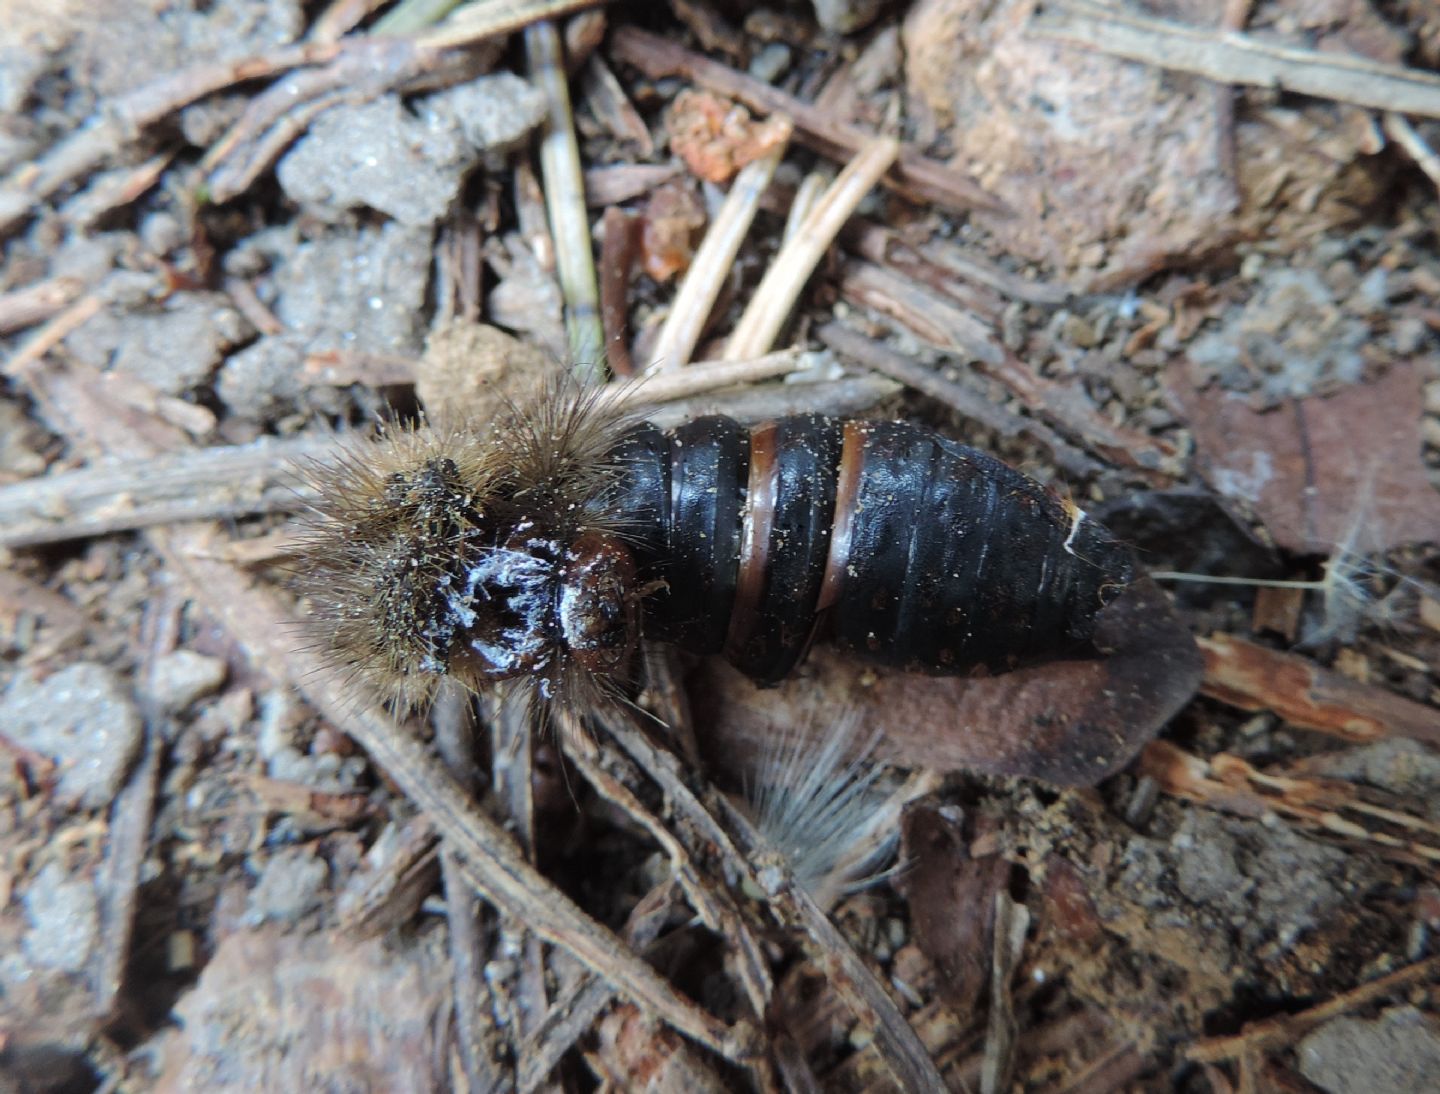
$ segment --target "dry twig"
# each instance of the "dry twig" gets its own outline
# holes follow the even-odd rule
[[[1099,471],[1099,465],[1062,439],[1044,424],[1012,413],[958,382],[947,379],[940,372],[892,350],[879,342],[865,337],[837,321],[832,321],[816,330],[816,337],[839,355],[888,376],[949,406],[962,416],[1004,437],[1029,435],[1050,451],[1056,462],[1067,474],[1084,477]]]
[[[51,318],[70,304],[83,289],[83,283],[74,277],[56,277],[0,294],[0,337]]]
[[[766,83],[633,26],[621,26],[611,35],[611,55],[632,65],[653,79],[677,75],[715,92],[737,100],[756,111],[787,116],[795,126],[795,140],[838,162],[849,162],[872,140],[873,136],[826,111],[787,94]],[[979,209],[1005,211],[1005,204],[956,169],[922,156],[915,148],[902,148],[890,184],[920,201],[959,211]]]
[[[86,174],[111,157],[117,157],[146,128],[199,99],[240,82],[261,78],[300,66],[328,62],[347,48],[340,43],[307,43],[288,46],[227,63],[204,62],[153,81],[106,105],[103,110],[36,160],[17,169],[0,183],[0,235],[16,227],[35,207],[67,183]]]
[[[1195,1043],[1185,1051],[1186,1058],[1199,1063],[1213,1063],[1236,1059],[1246,1054],[1270,1051],[1292,1044],[1306,1031],[1330,1019],[1392,995],[1413,984],[1420,983],[1440,974],[1440,955],[1416,963],[1371,981],[1304,1011],[1280,1016],[1248,1025],[1238,1035],[1213,1038]]]
[[[1361,56],[1296,48],[1227,29],[1201,28],[1103,5],[1089,0],[1055,0],[1033,19],[1031,28],[1034,33],[1133,60],[1198,75],[1223,83],[1275,88],[1381,110],[1428,117],[1440,117],[1440,76],[1423,70],[1381,63]]]
[[[1275,651],[1236,636],[1219,633],[1198,639],[1206,663],[1202,693],[1243,710],[1271,710],[1293,725],[1328,733],[1353,741],[1366,742],[1390,736],[1405,736],[1440,746],[1440,719],[1434,709],[1381,688],[1359,682],[1330,671],[1299,655]]]

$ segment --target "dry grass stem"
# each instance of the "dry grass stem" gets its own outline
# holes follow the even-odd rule
[[[332,0],[311,24],[308,37],[310,41],[318,43],[333,43],[349,33],[374,11],[389,0]]]
[[[426,30],[446,17],[460,4],[462,0],[400,0],[374,24],[373,33],[377,35],[404,35],[413,34]]]
[[[899,390],[899,385],[882,377],[866,376],[814,383],[771,384],[729,392],[703,395],[664,404],[646,412],[646,417],[662,428],[672,428],[702,415],[721,414],[734,418],[743,424],[753,424],[775,417],[804,413],[815,413],[839,417],[860,415]]]
[[[600,299],[584,192],[583,177],[561,41],[554,24],[539,21],[525,30],[525,43],[530,77],[547,101],[549,111],[538,143],[549,223],[554,242],[556,268],[565,304],[565,318],[570,351],[577,376],[589,382],[600,382],[604,376],[604,336],[600,311]]]
[[[745,386],[790,375],[806,367],[807,354],[798,350],[783,350],[746,360],[721,360],[696,363],[681,371],[670,370],[652,374],[626,388],[622,397],[627,404],[638,407],[663,404],[726,388]]]
[[[849,217],[898,157],[900,143],[891,137],[874,138],[844,169],[809,214],[797,235],[785,243],[765,274],[725,347],[724,358],[730,360],[759,356],[772,347],[814,269]]]
[[[1086,0],[1061,0],[1047,6],[1030,24],[1034,33],[1140,62],[1199,75],[1223,83],[1274,88],[1385,111],[1440,118],[1440,76],[1427,71],[1373,61],[1365,57],[1289,47],[1231,30],[1212,30],[1120,10]]]
[[[670,370],[688,364],[760,205],[761,200],[785,154],[789,142],[782,142],[765,155],[747,165],[738,172],[719,212],[709,227],[677,292],[653,349],[651,369],[658,371]]]
[[[782,243],[787,243],[798,234],[805,220],[821,199],[831,180],[828,174],[817,171],[812,171],[806,174],[797,188],[786,217],[786,221],[782,234]]]

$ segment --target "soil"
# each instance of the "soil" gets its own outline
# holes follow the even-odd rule
[[[418,6],[268,0],[0,1],[0,1093],[104,1089],[902,1089],[924,1078],[956,1090],[1421,1091],[1440,1074],[1440,176],[1440,112],[1405,117],[1270,87],[1236,88],[1047,34],[1034,1],[801,4],[608,4],[559,22],[586,197],[574,219],[601,266],[596,300],[612,367],[654,362],[726,192],[784,149],[686,360],[717,361],[785,238],[791,206],[894,135],[904,151],[827,248],[781,333],[789,378],[687,392],[657,422],[720,408],[748,421],[800,411],[916,420],[1018,466],[1133,545],[1156,579],[1107,635],[1109,657],[976,680],[912,678],[819,652],[782,688],[760,691],[721,664],[649,649],[640,704],[667,725],[582,709],[530,723],[492,698],[442,694],[429,711],[370,716],[362,691],[327,706],[325,666],[284,567],[313,487],[301,469],[350,434],[421,415],[468,438],[585,355],[546,133],[549,98],[522,34],[485,39],[383,23]],[[1376,81],[1398,66],[1435,88],[1440,21],[1429,4],[1271,0],[1227,6],[1227,30],[1295,51],[1317,72],[1342,54]],[[1212,32],[1214,5],[1155,0],[1142,15]],[[389,732],[449,766],[407,767],[382,745]]]

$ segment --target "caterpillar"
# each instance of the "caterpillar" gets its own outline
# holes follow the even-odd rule
[[[762,685],[787,677],[815,641],[826,640],[870,662],[923,673],[999,672],[1050,658],[1092,656],[1096,616],[1137,577],[1132,553],[1082,510],[996,458],[913,423],[790,416],[748,428],[724,416],[703,417],[669,431],[626,416],[606,395],[559,386],[485,430],[404,429],[311,471],[318,507],[296,566],[318,633],[339,661],[401,703],[421,703],[446,676],[473,690],[506,685],[546,699],[593,701],[625,692],[640,637],[670,641],[695,654],[720,654]]]

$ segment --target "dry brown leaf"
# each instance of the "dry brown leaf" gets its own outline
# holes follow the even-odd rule
[[[1270,411],[1254,411],[1246,400],[1215,387],[1198,390],[1185,381],[1172,381],[1171,390],[1195,436],[1199,471],[1220,495],[1251,505],[1279,546],[1299,552],[1329,555],[1339,548],[1362,554],[1381,552],[1400,544],[1440,541],[1440,495],[1430,486],[1421,455],[1420,409],[1422,402],[1420,379],[1414,367],[1399,364],[1375,382],[1351,386],[1332,396],[1299,399]]]
[[[761,690],[714,657],[699,668],[692,692],[699,736],[718,755],[762,746],[778,725],[793,726],[796,732],[823,736],[846,712],[857,712],[863,726],[879,732],[876,758],[903,767],[963,770],[1030,777],[1062,785],[1091,785],[1124,766],[1194,693],[1203,668],[1192,637],[1149,580],[1135,584],[1098,617],[1097,642],[1110,653],[1102,658],[1050,662],[991,677],[935,677],[868,670],[863,664],[824,649],[816,650],[798,674],[776,688]]]
[[[909,904],[916,943],[938,970],[937,988],[964,1021],[975,1015],[988,987],[995,914],[994,894],[1007,885],[1010,865],[996,854],[973,857],[963,827],[937,808],[919,807],[907,811],[903,820],[901,860],[906,865],[900,886]]]

